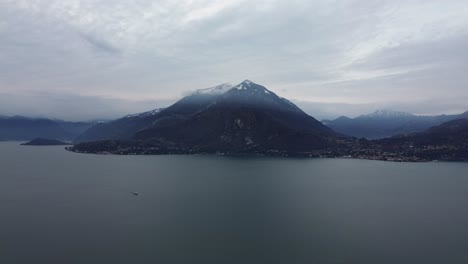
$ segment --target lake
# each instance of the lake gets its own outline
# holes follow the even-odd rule
[[[299,263],[393,263],[468,263],[468,163],[398,163],[345,159],[315,159],[191,156],[106,156],[70,153],[62,147],[33,147],[19,146],[17,142],[2,142],[0,146],[0,263],[237,263],[241,264],[278,263],[294,264]]]

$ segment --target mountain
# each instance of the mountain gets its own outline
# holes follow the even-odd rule
[[[411,156],[426,160],[468,160],[468,119],[456,119],[431,128],[423,132],[410,134],[411,135],[401,135],[390,138],[375,141],[375,143],[383,152],[396,153],[403,156]]]
[[[321,122],[338,132],[347,135],[360,138],[375,139],[390,137],[395,135],[421,132],[431,127],[436,126],[448,121],[463,118],[468,118],[468,112],[458,115],[421,116],[418,116],[403,112],[399,112],[386,110],[380,110],[367,115],[362,115],[353,119],[345,117],[340,117],[334,120],[324,120]]]
[[[216,98],[230,89],[233,86],[229,84],[223,84],[215,87],[197,90],[188,96],[185,97],[166,109],[157,109],[147,112],[125,116],[119,119],[106,123],[100,123],[90,128],[77,138],[74,142],[79,143],[106,140],[115,140],[130,139],[138,132],[152,126],[157,121],[162,123],[167,122],[173,122],[176,120],[183,119],[187,116],[197,111],[210,104]]]
[[[30,140],[38,137],[47,138],[56,138],[62,140],[72,140],[89,128],[94,125],[94,123],[88,122],[70,122],[59,120],[54,120],[43,118],[31,118],[19,116],[9,117],[2,116],[4,117],[0,117],[0,141],[13,140]]]
[[[51,139],[37,138],[27,142],[20,145],[29,146],[54,146],[67,145],[71,145],[68,143],[57,140]]]
[[[166,109],[162,110],[154,120],[146,124],[145,128],[135,132],[132,138],[120,138],[121,141],[112,141],[82,144],[76,145],[73,149],[80,152],[107,152],[124,154],[135,153],[181,152],[198,153],[202,152],[211,153],[219,152],[234,153],[296,153],[309,152],[338,146],[341,137],[329,128],[305,113],[294,104],[262,86],[247,80],[223,93],[196,93],[184,98]]]
[[[161,109],[156,109],[146,112],[137,114],[129,115],[107,123],[103,122],[96,124],[85,131],[80,135],[76,138],[72,141],[75,143],[104,140],[130,138],[135,132],[144,127],[149,123],[158,118]]]
[[[249,81],[244,82],[224,93],[211,104],[201,111],[194,114],[187,119],[180,120],[169,125],[157,123],[150,128],[136,134],[135,139],[143,140],[154,139],[161,139],[198,150],[209,151],[219,150],[224,151],[241,151],[254,149],[264,151],[278,148],[283,150],[294,151],[305,151],[327,146],[328,142],[327,138],[336,136],[334,132],[313,118],[309,116],[291,102],[278,96],[264,87]]]

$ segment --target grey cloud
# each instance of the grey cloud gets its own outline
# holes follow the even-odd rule
[[[108,42],[93,35],[88,33],[78,32],[78,35],[83,39],[89,43],[95,50],[107,53],[114,54],[118,54],[122,51]]]
[[[101,119],[115,119],[129,114],[143,112],[158,108],[166,107],[175,101],[173,100],[145,100],[135,101],[120,99],[91,96],[82,96],[70,94],[58,94],[34,93],[23,95],[4,93],[0,93],[0,113],[7,116],[20,115],[32,117],[47,117],[75,121]]]
[[[468,3],[461,1],[386,0],[370,1],[347,0],[339,1],[328,0],[314,1],[299,0],[219,1],[195,0],[191,1],[105,0],[101,1],[53,0],[18,1],[7,0],[0,3],[0,90],[16,99],[0,111],[21,112],[44,109],[53,104],[58,112],[67,106],[54,100],[89,102],[88,109],[94,109],[90,102],[106,102],[95,106],[97,114],[109,116],[111,112],[139,111],[151,105],[140,102],[172,101],[185,91],[208,87],[227,82],[235,83],[245,79],[251,79],[290,99],[297,100],[314,116],[356,115],[382,107],[407,109],[417,113],[456,111],[463,108],[463,101],[468,101],[466,90],[468,61],[465,49],[468,43]],[[78,109],[69,117],[88,116],[87,109]],[[117,100],[101,98],[122,98]]]

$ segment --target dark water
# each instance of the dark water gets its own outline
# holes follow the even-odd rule
[[[14,143],[0,143],[0,263],[273,263],[468,263],[468,163],[393,163],[353,160],[253,158],[235,158],[204,156],[102,156],[75,154],[64,151],[62,147],[21,147]]]

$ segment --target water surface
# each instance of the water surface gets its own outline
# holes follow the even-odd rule
[[[63,147],[31,147],[10,143],[0,143],[0,263],[251,263],[370,263],[468,263],[468,163],[394,163],[362,160],[328,159],[237,158],[209,156],[108,156],[77,154],[64,151]]]

